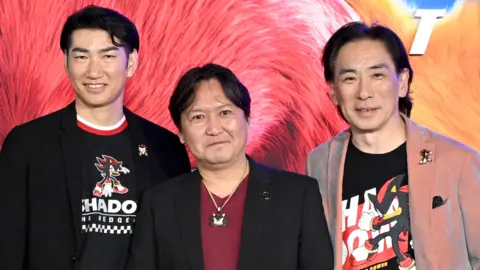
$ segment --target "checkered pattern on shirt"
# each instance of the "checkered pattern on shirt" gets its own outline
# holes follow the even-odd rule
[[[82,226],[82,230],[84,233],[91,232],[96,232],[106,234],[132,234],[132,226],[130,225],[108,225],[91,223],[93,224],[83,225]]]

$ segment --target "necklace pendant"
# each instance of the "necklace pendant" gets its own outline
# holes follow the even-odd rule
[[[227,225],[227,217],[225,213],[220,213],[213,213],[209,221],[209,225],[213,227],[226,227]]]

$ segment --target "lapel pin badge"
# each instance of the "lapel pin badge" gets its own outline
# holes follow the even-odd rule
[[[269,200],[271,196],[271,195],[268,191],[264,191],[260,194],[261,198],[263,198],[265,200]]]
[[[138,147],[139,151],[139,156],[148,156],[147,148],[146,145],[142,144],[141,143]]]
[[[433,153],[432,151],[425,149],[424,149],[420,152],[421,156],[421,159],[419,163],[421,165],[425,164],[432,161],[431,156],[432,158]]]

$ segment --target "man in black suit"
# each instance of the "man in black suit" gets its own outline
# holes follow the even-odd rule
[[[156,183],[190,171],[190,164],[186,150],[176,135],[134,114],[123,106],[123,96],[126,79],[134,74],[138,61],[139,37],[134,24],[124,16],[112,10],[91,6],[74,13],[68,18],[62,31],[60,44],[65,56],[65,67],[76,92],[76,100],[64,109],[14,128],[5,139],[0,155],[0,270],[77,269],[84,270],[122,270],[125,266],[140,196],[146,188]]]
[[[180,131],[180,139],[191,151],[198,165],[198,170],[175,178],[145,192],[136,225],[136,234],[132,243],[132,252],[127,270],[247,270],[257,269],[288,270],[307,269],[316,270],[333,270],[333,252],[325,219],[319,187],[314,179],[294,173],[277,170],[261,165],[246,155],[246,146],[249,129],[250,97],[247,89],[229,69],[213,64],[191,69],[181,78],[171,98],[169,108],[174,122]]]

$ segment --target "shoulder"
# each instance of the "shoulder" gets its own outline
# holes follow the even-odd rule
[[[341,154],[342,148],[338,148],[345,145],[349,138],[349,132],[350,131],[346,130],[328,140],[311,151],[308,155],[306,165],[306,174],[315,178],[320,181],[324,179],[325,174],[325,170],[328,166],[329,159],[330,153],[336,153]]]
[[[424,141],[431,145],[432,149],[426,149],[432,151],[433,160],[440,175],[463,174],[467,172],[473,175],[477,175],[477,173],[471,173],[480,170],[480,156],[478,152],[471,147],[452,138],[436,132],[420,125],[423,135],[427,135],[427,139]]]
[[[163,127],[144,118],[132,112],[131,113],[130,117],[135,121],[145,130],[145,134],[148,136],[152,136],[156,138],[158,141],[158,139],[167,140],[173,141],[174,140],[178,141],[178,136],[174,133],[166,128]]]
[[[308,187],[313,185],[317,185],[317,181],[313,178],[300,173],[288,171],[271,167],[266,165],[257,163],[256,167],[258,167],[269,175],[271,180],[274,185],[278,185],[283,186],[287,188],[302,187]]]
[[[191,184],[191,182],[198,178],[198,172],[194,171],[184,173],[172,178],[154,185],[145,191],[145,196],[149,197],[150,199],[155,198],[164,198],[170,200],[172,196],[178,192],[182,192],[183,187],[187,184]]]
[[[424,128],[428,133],[430,137],[429,141],[433,142],[435,147],[434,152],[434,156],[435,152],[440,154],[440,152],[443,156],[454,157],[465,157],[465,158],[469,157],[478,156],[478,152],[471,147],[452,138],[436,132],[426,128]]]
[[[56,111],[16,126],[10,131],[5,139],[5,142],[10,141],[15,141],[19,146],[23,144],[40,140],[46,135],[49,135],[60,129],[61,120],[64,109]]]
[[[313,159],[322,158],[327,155],[328,155],[329,150],[332,143],[337,141],[341,142],[345,142],[348,138],[349,131],[345,130],[321,144],[316,147],[308,154],[308,158],[309,160]]]

